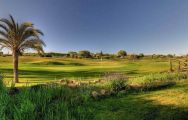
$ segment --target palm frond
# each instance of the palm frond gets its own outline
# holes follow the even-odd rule
[[[11,48],[11,44],[10,41],[9,41],[6,39],[0,39],[0,46],[3,47]]]
[[[23,40],[21,41],[24,41],[29,38],[34,38],[39,39],[41,34],[42,36],[43,34],[40,30],[32,28],[30,28],[26,30],[25,31],[22,35],[21,39]]]
[[[35,26],[30,22],[25,22],[21,24],[15,22],[14,18],[10,15],[10,19],[4,19],[6,18],[0,19],[0,46],[3,47],[9,48],[12,50],[16,50],[20,52],[20,53],[26,49],[31,49],[36,50],[41,53],[43,52],[43,47],[46,46],[43,40],[40,39],[40,36],[43,35],[44,35],[42,31],[33,27]]]
[[[13,26],[14,31],[15,31],[16,33],[17,29],[16,23],[12,15],[8,15],[10,16],[10,20]]]
[[[27,50],[25,49],[30,49],[35,50],[39,53],[44,53],[43,46],[40,42],[34,41],[36,42],[31,41],[33,42],[29,41],[27,42],[21,46],[19,50],[22,51]]]
[[[8,29],[13,29],[13,25],[12,24],[8,19],[2,18],[1,20],[0,18],[0,22],[2,22],[8,26],[10,28]]]
[[[21,36],[27,29],[28,29],[33,27],[33,23],[29,22],[26,22],[22,23],[19,27],[19,32]]]
[[[6,32],[2,30],[0,30],[0,38],[1,36],[7,39],[8,37],[8,36],[7,32]]]
[[[44,34],[41,30],[37,29],[35,29],[36,33],[41,35],[44,36]]]
[[[41,46],[46,46],[46,45],[43,40],[39,39],[27,39],[29,40],[25,40],[23,43],[22,42],[18,48],[21,48],[25,46],[32,45],[32,44],[38,46],[36,45]]]
[[[8,29],[6,25],[0,23],[0,28],[1,28],[7,32],[8,32]]]

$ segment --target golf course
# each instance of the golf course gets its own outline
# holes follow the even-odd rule
[[[169,60],[167,59],[159,59],[157,60],[149,58],[138,60],[134,62],[134,61],[126,59],[119,59],[113,60],[105,59],[107,60],[93,59],[83,59],[61,58],[44,58],[37,56],[21,56],[20,59],[19,71],[20,79],[20,83],[18,83],[18,85],[24,83],[38,83],[51,82],[63,79],[65,78],[70,79],[75,79],[79,80],[80,79],[84,80],[91,79],[98,79],[103,76],[106,72],[121,72],[125,74],[130,77],[140,76],[153,73],[167,71],[169,70]],[[1,57],[0,60],[1,65],[0,67],[0,71],[4,74],[7,81],[12,80],[13,76],[12,63],[12,59],[11,55],[6,57]]]
[[[5,91],[9,90],[8,94],[1,94],[1,114],[5,117],[2,119],[81,119],[91,119],[128,120],[133,120],[137,119],[141,120],[162,119],[170,120],[175,119],[187,119],[188,107],[188,96],[187,92],[188,84],[188,78],[187,73],[177,72],[169,72],[169,57],[161,58],[152,58],[150,55],[136,60],[131,60],[127,58],[121,59],[118,58],[114,59],[95,59],[87,58],[79,59],[63,57],[51,57],[29,56],[21,56],[19,68],[20,82],[15,84],[15,86],[20,89],[11,88],[13,76],[11,56],[2,56],[0,60],[1,65],[0,68],[3,78],[4,85],[9,89],[1,88]],[[122,88],[120,83],[114,86],[120,89],[114,93],[110,93],[113,88],[114,81],[123,80],[126,84],[126,88]],[[69,86],[69,81],[79,82],[84,81],[89,84],[75,86]],[[99,80],[103,78],[103,82],[91,83],[87,81]],[[173,69],[177,69],[178,66],[176,62],[173,62]],[[17,108],[9,109],[12,105],[16,105]],[[66,84],[62,84],[62,81],[66,81]],[[34,113],[34,117],[30,112]],[[106,91],[103,93],[100,91]],[[15,102],[9,102],[13,100]]]
[[[188,120],[188,17],[188,0],[84,0],[0,0],[0,120]]]

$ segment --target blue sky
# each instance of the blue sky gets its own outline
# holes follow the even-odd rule
[[[76,51],[86,49],[94,52],[98,52],[102,51],[107,52],[114,53],[121,49],[125,50],[129,53],[144,53],[148,54],[159,53],[166,54],[170,53],[183,54],[188,53],[188,0],[0,0],[0,17],[7,17],[11,13],[18,22],[31,21],[46,34],[43,38],[47,45],[48,46],[44,49],[49,52],[51,51],[58,52]]]

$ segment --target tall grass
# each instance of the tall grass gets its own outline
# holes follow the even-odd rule
[[[186,79],[188,78],[188,74],[186,73],[155,73],[147,75],[141,77],[133,78],[129,80],[129,84],[133,86],[134,88],[136,85],[137,89],[144,90],[151,90],[158,89],[171,86],[176,84],[177,81],[181,80]]]
[[[42,119],[49,120],[57,120],[61,119],[64,120],[85,119],[92,119],[93,117],[93,113],[91,108],[89,108],[89,102],[88,102],[90,98],[89,92],[90,93],[89,89],[85,88],[69,89],[71,88],[54,85],[39,85],[37,86],[19,89],[19,93],[12,94],[10,95],[8,90],[4,90],[4,91],[0,93],[0,120],[44,120]]]
[[[174,81],[179,80],[186,79],[188,78],[188,74],[186,73],[152,73],[154,74],[150,74],[139,77],[136,77],[129,80],[129,83],[132,84],[140,84],[149,83],[155,81],[164,81],[162,82],[167,81]]]

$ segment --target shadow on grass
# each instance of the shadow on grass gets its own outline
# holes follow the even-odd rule
[[[138,94],[124,96],[122,96],[118,98],[114,97],[94,102],[92,105],[95,110],[95,119],[103,119],[110,120],[114,119],[123,120],[156,120],[154,119],[161,120],[188,120],[188,108],[177,107],[173,105],[162,105],[151,100],[147,100],[146,97]]]
[[[80,71],[56,71],[40,70],[19,70],[19,78],[24,78],[26,80],[32,81],[32,79],[38,78],[39,80],[38,81],[42,80],[41,79],[52,80],[66,78],[71,78],[69,77],[73,78],[75,77],[76,78],[97,78],[103,76],[106,71],[100,71],[94,70],[88,71],[84,70]],[[1,67],[0,72],[5,74],[5,79],[6,78],[12,78],[12,69],[8,68],[2,68]],[[135,71],[130,70],[132,71],[124,71],[126,74],[131,75],[135,75],[139,73],[135,70]],[[9,75],[6,76],[6,74],[7,74]]]
[[[65,63],[56,61],[47,61],[45,62],[36,62],[31,64],[36,65],[65,65],[78,66],[84,66],[84,64],[76,62]]]
[[[96,71],[72,71],[68,72],[64,71],[55,71],[39,70],[19,70],[19,78],[24,78],[29,80],[33,78],[39,78],[39,82],[40,80],[40,78],[46,78],[47,80],[51,79],[49,80],[54,80],[56,78],[60,79],[63,78],[73,77],[77,78],[81,78],[90,77],[88,78],[98,77],[104,74],[104,72]],[[12,69],[1,69],[1,71],[0,72],[5,73],[5,77],[8,78],[12,78],[12,76],[6,76],[7,73],[12,73]]]

